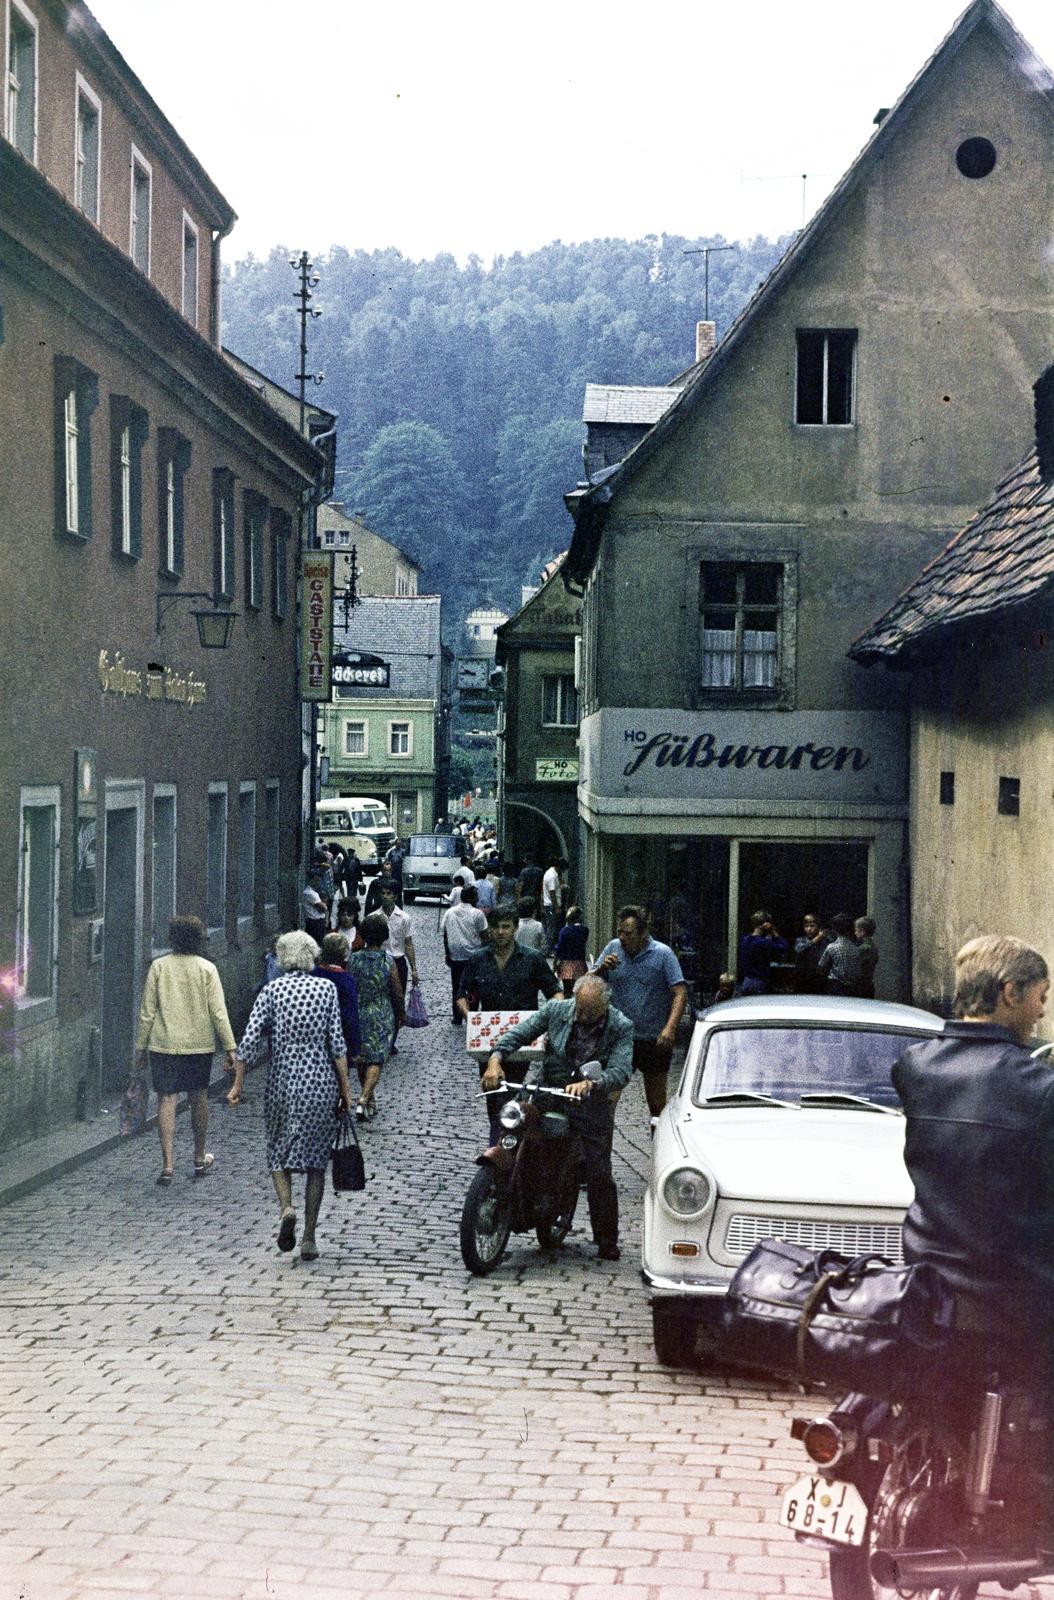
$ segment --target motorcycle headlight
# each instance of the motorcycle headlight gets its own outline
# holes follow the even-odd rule
[[[519,1128],[524,1123],[526,1114],[523,1106],[515,1101],[509,1101],[501,1110],[499,1114],[499,1121],[504,1128],[511,1129]]]
[[[713,1188],[711,1181],[700,1171],[689,1167],[679,1167],[669,1173],[662,1184],[662,1199],[667,1208],[677,1217],[692,1217],[705,1210],[710,1201]]]

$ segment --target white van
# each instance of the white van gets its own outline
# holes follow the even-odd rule
[[[342,796],[319,800],[315,814],[315,843],[336,840],[348,852],[355,855],[366,870],[377,871],[386,853],[395,844],[395,834],[390,822],[388,810],[384,803],[372,798]]]

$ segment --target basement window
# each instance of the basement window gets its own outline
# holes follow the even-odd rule
[[[797,334],[796,402],[795,421],[800,425],[846,426],[855,421],[855,378],[857,330],[798,328]]]
[[[1006,776],[1000,776],[998,782],[998,800],[997,807],[999,815],[1018,816],[1020,812],[1020,779]]]

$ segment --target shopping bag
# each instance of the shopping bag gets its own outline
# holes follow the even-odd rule
[[[351,1192],[363,1190],[367,1184],[362,1153],[350,1116],[345,1113],[340,1116],[332,1154],[332,1177],[334,1192]]]
[[[429,1017],[420,985],[415,983],[411,988],[405,1007],[405,1018],[406,1026],[413,1028],[420,1028],[428,1025]]]
[[[148,1098],[148,1086],[145,1078],[134,1076],[130,1080],[121,1102],[119,1117],[119,1133],[124,1136],[130,1136],[142,1132],[146,1122]]]

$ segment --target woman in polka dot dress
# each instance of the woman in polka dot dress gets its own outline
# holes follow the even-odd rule
[[[234,1106],[240,1099],[245,1068],[270,1045],[270,1061],[265,1092],[267,1158],[281,1211],[277,1243],[280,1250],[291,1251],[295,1245],[297,1220],[292,1198],[292,1173],[306,1172],[304,1227],[299,1250],[302,1261],[319,1257],[314,1234],[336,1131],[338,1098],[349,1113],[353,1102],[336,988],[327,979],[310,976],[320,949],[309,935],[295,930],[277,939],[276,956],[283,975],[263,987],[256,1000],[236,1057],[234,1083],[226,1099]]]

